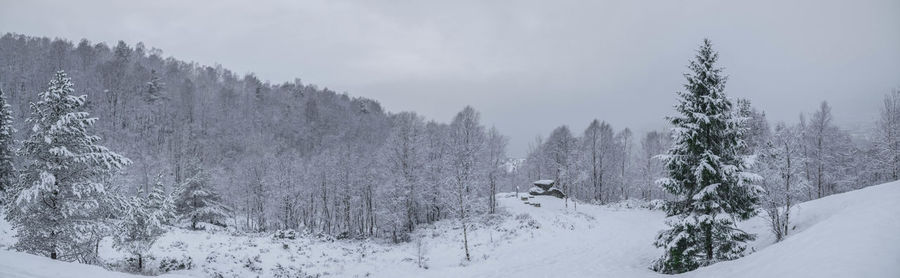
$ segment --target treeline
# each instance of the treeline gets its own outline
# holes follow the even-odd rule
[[[92,127],[109,148],[134,162],[103,182],[109,190],[122,195],[147,194],[157,182],[164,184],[166,193],[185,187],[200,187],[199,192],[210,192],[215,202],[230,208],[226,217],[183,217],[182,225],[194,227],[200,222],[232,226],[245,231],[263,232],[278,229],[299,229],[345,237],[381,236],[400,241],[418,225],[452,217],[465,218],[469,215],[492,212],[497,205],[492,194],[511,177],[502,166],[506,159],[506,137],[480,123],[479,113],[467,106],[449,123],[430,121],[412,112],[388,113],[377,102],[302,83],[298,80],[281,84],[266,83],[251,74],[240,76],[220,66],[205,66],[164,57],[161,50],[119,42],[114,46],[82,40],[78,44],[65,40],[6,34],[0,40],[0,87],[8,100],[18,141],[27,137],[32,127],[19,119],[29,118],[31,103],[39,102],[39,93],[48,90],[47,80],[63,69],[74,84],[75,94],[87,95],[83,108],[99,121]],[[16,169],[24,162],[22,157],[14,158]],[[191,214],[182,208],[181,215]]]
[[[790,172],[789,179],[795,202],[801,202],[889,181],[900,179],[900,137],[900,91],[895,91],[885,96],[880,117],[873,120],[875,128],[860,136],[853,136],[846,130],[835,125],[830,105],[823,101],[818,110],[811,113],[800,113],[796,123],[780,122],[771,125],[764,112],[751,106],[749,100],[735,100],[735,107],[746,119],[746,153],[754,155],[756,162],[751,170],[764,176],[762,184],[768,186],[784,181],[782,177]],[[593,120],[584,131],[576,134],[565,125],[555,128],[547,138],[537,137],[531,145],[527,158],[519,170],[530,180],[553,179],[562,190],[577,200],[603,203],[631,199],[653,200],[671,198],[655,181],[665,176],[664,163],[655,156],[665,153],[671,144],[672,133],[665,131],[650,131],[637,138],[628,127],[617,131],[606,121]]]
[[[577,137],[566,125],[558,127],[545,139],[539,136],[530,146],[530,150],[520,172],[532,180],[551,179],[556,181],[556,186],[568,194],[568,197],[583,201],[603,203],[635,198],[647,200],[668,198],[662,189],[654,184],[655,180],[664,175],[662,162],[654,157],[665,152],[671,142],[671,137],[667,132],[654,131],[646,133],[637,144],[633,133],[628,127],[616,132],[608,122],[594,119]]]

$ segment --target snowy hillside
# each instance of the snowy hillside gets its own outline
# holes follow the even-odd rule
[[[662,212],[639,208],[627,203],[603,206],[568,203],[568,209],[562,200],[545,196],[533,197],[529,202],[540,203],[540,207],[529,205],[509,194],[501,194],[500,202],[505,211],[498,217],[477,219],[469,239],[474,261],[463,262],[458,224],[448,220],[420,230],[416,235],[422,241],[395,245],[372,241],[338,241],[310,236],[292,240],[273,239],[270,235],[230,235],[224,232],[213,234],[177,230],[168,233],[152,248],[157,257],[190,258],[192,268],[173,272],[180,275],[206,277],[220,274],[225,277],[271,276],[292,277],[316,276],[351,277],[594,277],[668,277],[649,270],[647,266],[660,254],[651,244],[657,232],[664,228]],[[740,224],[743,228],[760,236],[752,245],[756,252],[735,261],[720,263],[678,276],[689,277],[900,277],[900,201],[900,182],[893,182],[820,199],[798,205],[794,217],[796,226],[786,240],[775,245],[762,216]],[[99,267],[52,261],[48,259],[10,251],[0,251],[0,277],[134,277],[126,274],[103,270]],[[8,227],[3,227],[1,244],[10,244]],[[111,250],[102,254],[112,262],[116,256]]]

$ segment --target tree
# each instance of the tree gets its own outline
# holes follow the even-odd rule
[[[582,139],[582,153],[587,165],[585,168],[588,173],[588,178],[590,182],[592,190],[592,199],[603,202],[603,189],[605,173],[609,163],[608,164],[610,150],[613,143],[613,132],[611,127],[608,123],[599,121],[595,119],[589,125],[584,132]]]
[[[529,143],[529,151],[526,158],[526,173],[528,178],[532,180],[538,180],[542,179],[548,174],[546,170],[546,154],[544,151],[544,140],[542,136],[538,135],[532,143]]]
[[[3,204],[4,199],[2,194],[11,187],[15,181],[15,169],[13,164],[14,152],[13,146],[14,142],[14,138],[13,136],[16,131],[13,125],[13,119],[10,108],[3,93],[2,89],[0,89],[0,204]]]
[[[771,134],[765,113],[754,108],[752,106],[749,100],[743,99],[738,99],[736,103],[738,114],[745,119],[746,132],[744,132],[743,136],[747,153],[754,154],[760,151],[764,148]]]
[[[823,101],[816,112],[811,116],[809,121],[805,122],[801,119],[802,135],[804,142],[807,180],[812,184],[808,195],[810,199],[823,197],[846,190],[853,184],[852,173],[858,170],[853,169],[852,160],[856,152],[855,148],[852,144],[850,135],[833,124],[833,116],[831,112],[831,107],[827,102]]]
[[[626,128],[615,136],[616,137],[619,149],[617,151],[618,157],[618,162],[620,195],[621,199],[628,200],[630,188],[630,182],[628,172],[628,163],[631,157],[631,144],[632,133],[629,128]]]
[[[115,247],[130,254],[137,259],[137,271],[143,271],[143,261],[152,245],[165,231],[164,225],[174,218],[174,205],[171,195],[166,194],[164,185],[158,179],[147,194],[142,190],[135,196],[120,200],[120,213],[122,220],[118,228],[114,240]]]
[[[878,164],[879,168],[883,169],[885,178],[879,181],[891,181],[900,179],[900,89],[895,89],[892,93],[885,96],[881,110],[880,117],[876,125],[875,140],[876,163]]]
[[[655,262],[652,269],[664,273],[680,273],[720,261],[739,258],[745,249],[744,242],[756,237],[737,228],[735,221],[748,219],[754,215],[760,189],[750,183],[759,176],[745,171],[749,163],[745,156],[738,152],[745,146],[742,137],[744,120],[733,111],[732,102],[725,96],[724,87],[726,78],[715,64],[718,58],[709,40],[704,40],[689,68],[693,72],[686,75],[685,92],[678,92],[679,101],[675,108],[679,115],[668,118],[673,127],[674,143],[667,153],[661,157],[665,162],[669,177],[661,179],[657,182],[678,199],[666,204],[668,229],[659,233],[655,246],[665,249],[662,257]]]
[[[478,194],[474,194],[477,189],[478,183],[477,171],[478,167],[478,156],[484,146],[484,128],[480,123],[480,114],[468,105],[456,115],[450,126],[450,135],[449,139],[452,158],[450,164],[454,183],[453,194],[456,199],[457,214],[461,223],[463,235],[463,243],[466,261],[470,260],[467,232],[467,212],[474,210],[473,204],[477,204]]]
[[[791,209],[804,187],[808,186],[802,171],[801,162],[802,156],[800,136],[795,129],[780,122],[776,127],[774,133],[760,153],[760,164],[762,180],[762,185],[765,190],[765,194],[762,198],[763,207],[766,211],[771,229],[777,241],[781,241],[788,233],[790,229],[790,215]]]
[[[489,188],[488,198],[489,196],[488,213],[495,213],[498,205],[496,197],[500,176],[504,174],[506,170],[502,167],[507,158],[506,155],[506,147],[508,144],[508,139],[504,136],[494,127],[493,127],[488,131],[485,150],[487,162],[486,161],[487,180]]]
[[[197,223],[204,222],[214,224],[222,224],[223,218],[227,218],[230,214],[231,209],[221,203],[221,198],[217,192],[209,185],[209,176],[199,165],[199,160],[189,164],[188,172],[191,175],[180,185],[178,197],[175,204],[177,214],[182,219],[190,222],[190,227],[195,230],[198,229]]]
[[[831,107],[824,101],[820,104],[820,109],[814,113],[811,119],[808,133],[808,137],[811,141],[813,148],[812,157],[813,167],[811,168],[813,173],[813,179],[816,191],[816,198],[820,198],[828,195],[828,180],[826,167],[830,166],[828,162],[831,153],[828,148],[829,143],[829,134],[833,133]]]
[[[389,191],[383,200],[386,204],[387,213],[393,212],[393,215],[387,215],[383,219],[391,222],[395,241],[399,241],[396,234],[399,230],[397,226],[402,225],[405,232],[412,232],[416,225],[420,223],[420,201],[421,190],[420,186],[424,177],[425,163],[425,146],[424,141],[425,123],[422,117],[413,113],[406,112],[395,115],[394,126],[385,146],[385,157],[392,175],[390,179]]]
[[[131,162],[127,159],[96,143],[102,139],[89,131],[97,119],[89,117],[89,113],[80,111],[85,102],[85,96],[73,96],[73,85],[64,71],[58,71],[50,82],[47,90],[39,94],[39,101],[31,104],[32,113],[26,122],[33,125],[29,137],[22,143],[21,156],[27,161],[20,178],[20,184],[15,196],[15,203],[11,206],[10,219],[17,231],[19,238],[17,249],[49,257],[53,259],[90,261],[94,259],[96,249],[92,248],[99,238],[103,224],[102,207],[108,195],[106,182],[111,175]]]
[[[659,194],[653,194],[659,190],[654,181],[658,178],[663,176],[665,168],[663,164],[659,159],[655,159],[656,156],[664,153],[669,145],[670,140],[667,133],[652,131],[647,133],[641,141],[642,153],[640,174],[645,178],[641,185],[642,191],[641,196],[646,200],[663,197]]]
[[[571,133],[566,125],[555,128],[548,138],[545,146],[547,154],[553,166],[556,184],[565,193],[566,207],[568,204],[568,199],[571,194],[573,182],[576,174],[573,168],[575,160],[577,140]]]

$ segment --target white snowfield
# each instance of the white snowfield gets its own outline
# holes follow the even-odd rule
[[[570,200],[567,208],[562,200],[547,196],[534,197],[527,202],[540,203],[541,207],[532,206],[510,194],[502,194],[501,204],[506,212],[503,216],[472,220],[474,227],[469,237],[472,261],[463,261],[458,222],[444,221],[422,229],[415,235],[422,238],[422,253],[415,242],[398,245],[369,241],[326,241],[309,236],[293,240],[273,239],[270,235],[249,236],[183,231],[170,232],[153,247],[155,256],[191,256],[194,267],[168,274],[162,277],[209,277],[219,273],[224,277],[271,277],[281,273],[289,277],[320,276],[331,277],[663,277],[673,277],[656,273],[647,268],[662,252],[651,245],[658,231],[664,228],[662,212],[639,208],[629,208],[627,203],[612,206],[576,205]],[[893,182],[833,196],[797,205],[793,218],[795,227],[788,238],[776,245],[762,216],[740,224],[742,228],[760,236],[751,245],[755,252],[735,261],[723,262],[674,277],[900,277],[900,182]],[[138,277],[105,270],[100,267],[53,261],[46,258],[9,251],[0,251],[0,277]],[[420,252],[428,269],[420,268],[418,259]],[[108,252],[104,256],[115,257],[114,253]]]

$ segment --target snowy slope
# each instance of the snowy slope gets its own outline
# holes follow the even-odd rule
[[[692,277],[900,277],[900,182],[892,182],[832,196],[800,204],[794,217],[797,227],[787,239],[736,261],[721,263],[692,272]],[[766,231],[753,231],[759,234]]]
[[[147,277],[141,276],[109,271],[98,266],[75,263],[55,261],[48,258],[4,250],[0,250],[0,277],[7,278],[45,278],[56,277],[85,278],[128,278]],[[189,276],[167,274],[158,277],[172,278]]]
[[[504,211],[500,216],[473,219],[469,237],[472,261],[464,262],[459,225],[456,221],[443,221],[419,230],[416,236],[421,239],[423,253],[412,243],[394,245],[376,241],[335,241],[309,236],[293,240],[274,239],[268,235],[215,234],[177,230],[169,233],[156,244],[153,251],[159,257],[191,257],[195,267],[175,273],[198,277],[208,277],[218,274],[224,277],[271,277],[277,273],[337,277],[670,277],[650,271],[647,267],[661,252],[651,245],[657,232],[664,228],[662,212],[636,208],[631,204],[599,206],[569,203],[568,208],[562,200],[547,196],[533,197],[529,202],[541,203],[541,208],[528,205],[511,194],[502,194],[499,199]],[[677,276],[684,277],[900,277],[900,200],[900,181],[837,195],[801,204],[796,209],[793,218],[796,227],[785,241],[775,245],[762,216],[740,224],[742,228],[760,236],[751,246],[757,251],[739,260],[717,264]],[[106,271],[98,267],[51,261],[45,258],[2,250],[0,254],[0,277],[134,277],[129,275]],[[427,269],[418,267],[417,253],[425,254]],[[103,255],[112,261],[118,255],[107,250]]]

